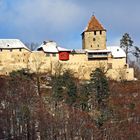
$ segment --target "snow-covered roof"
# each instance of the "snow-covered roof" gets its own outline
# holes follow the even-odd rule
[[[86,53],[85,50],[81,49],[75,49],[71,50],[71,52],[79,54],[83,54]]]
[[[53,53],[57,53],[63,51],[71,51],[68,49],[57,46],[56,42],[50,41],[47,42],[45,42],[38,47],[38,49],[42,48],[44,52]]]
[[[11,49],[24,48],[28,50],[30,50],[18,39],[0,39],[0,48],[5,49]]]
[[[108,50],[90,50],[86,49],[85,51],[89,53],[110,53],[112,51]]]
[[[85,49],[86,52],[91,53],[111,53],[114,58],[125,58],[126,56],[126,55],[123,49],[118,46],[108,46],[106,50],[91,50]]]
[[[123,49],[118,46],[109,46],[108,45],[107,50],[111,51],[112,54],[114,58],[122,58],[126,57],[126,54]]]

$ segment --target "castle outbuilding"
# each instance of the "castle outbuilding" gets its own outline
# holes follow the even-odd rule
[[[82,34],[82,49],[67,49],[63,47],[58,46],[56,42],[50,41],[45,41],[40,45],[36,51],[30,51],[20,40],[14,39],[0,39],[0,75],[8,75],[10,72],[22,69],[22,68],[26,68],[30,70],[30,72],[43,73],[52,72],[52,74],[61,69],[61,71],[68,69],[72,70],[74,73],[74,75],[80,79],[90,79],[90,73],[98,67],[103,69],[108,77],[115,80],[134,80],[134,73],[133,68],[129,68],[129,66],[126,62],[126,55],[124,51],[118,46],[106,46],[106,29],[102,25],[96,18],[95,16],[92,16],[88,23],[87,27],[85,29]]]

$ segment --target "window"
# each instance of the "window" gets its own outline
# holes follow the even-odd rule
[[[1,53],[2,51],[2,49],[0,49]]]
[[[51,55],[48,53],[46,53],[46,56],[49,57]]]
[[[112,69],[112,63],[108,63],[108,68],[111,69]]]
[[[100,35],[102,35],[102,31],[100,31]]]
[[[96,41],[95,37],[94,39],[93,37],[93,41]]]
[[[91,47],[92,49],[92,44]]]
[[[10,52],[12,52],[12,49],[10,49]]]
[[[21,52],[22,50],[20,47],[19,51]]]
[[[124,67],[127,68],[127,64],[125,64]]]
[[[96,46],[99,48],[99,45]]]
[[[53,57],[56,57],[56,54],[52,54]]]
[[[94,31],[94,35],[96,35],[96,31]]]

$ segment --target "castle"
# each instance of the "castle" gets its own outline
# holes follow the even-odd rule
[[[126,62],[126,55],[124,51],[120,47],[116,46],[106,46],[106,30],[98,21],[95,16],[92,16],[85,29],[82,34],[82,49],[75,49],[71,50],[64,48],[58,46],[55,42],[51,41],[45,41],[38,47],[36,51],[32,51],[25,46],[20,40],[16,39],[0,39],[0,75],[8,75],[10,72],[22,69],[28,69],[32,72],[43,73],[47,73],[49,70],[53,73],[61,67],[61,69],[71,69],[78,78],[83,79],[89,79],[91,71],[98,67],[99,67],[105,70],[108,77],[115,80],[134,80],[134,73],[133,68],[129,68],[129,66]]]

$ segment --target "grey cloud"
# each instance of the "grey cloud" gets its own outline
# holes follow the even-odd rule
[[[5,18],[4,22],[9,21],[8,24],[14,28],[12,29],[16,29],[17,35],[18,33],[20,37],[24,37],[25,39],[25,35],[28,39],[26,40],[39,40],[47,38],[49,38],[49,39],[54,37],[54,40],[58,40],[63,38],[67,36],[65,35],[72,30],[78,28],[82,20],[82,18],[78,18],[82,15],[84,16],[83,9],[77,4],[63,0],[40,0],[34,0],[34,2],[31,0],[25,0],[15,4],[15,7],[12,7],[12,10],[10,9],[6,11],[1,12],[1,16],[3,14],[5,15],[4,20]]]
[[[121,37],[124,32],[128,32],[133,37],[135,42],[137,43],[139,39],[138,37],[140,32],[139,26],[140,24],[140,17],[139,19],[140,8],[139,7],[140,1],[136,0],[131,1],[125,0],[124,1],[120,0],[115,1],[111,0],[70,0],[29,0],[25,0],[21,1],[17,0],[12,0],[15,2],[10,8],[6,5],[5,0],[0,0],[0,16],[2,17],[0,20],[1,24],[0,25],[7,24],[8,29],[15,34],[20,38],[28,41],[33,40],[40,41],[46,39],[53,39],[64,46],[73,47],[81,47],[81,38],[80,34],[87,24],[88,21],[93,11],[97,17],[108,31],[108,44],[118,44],[119,41],[116,41]]]
[[[20,25],[22,24],[27,25],[27,26],[32,24],[33,26],[41,23],[45,25],[46,23],[46,28],[50,28],[51,25],[51,28],[56,30],[61,31],[72,25],[74,21],[78,21],[77,20],[82,11],[82,9],[73,3],[67,2],[64,0],[57,1],[57,0],[52,1],[50,0],[41,0],[43,1],[38,0],[34,0],[34,3],[30,2],[32,1],[27,1],[23,3],[19,4],[21,5],[15,10],[18,11],[18,16],[16,20],[15,19],[15,24]],[[76,24],[76,22],[74,23]],[[50,26],[48,26],[49,24]]]

